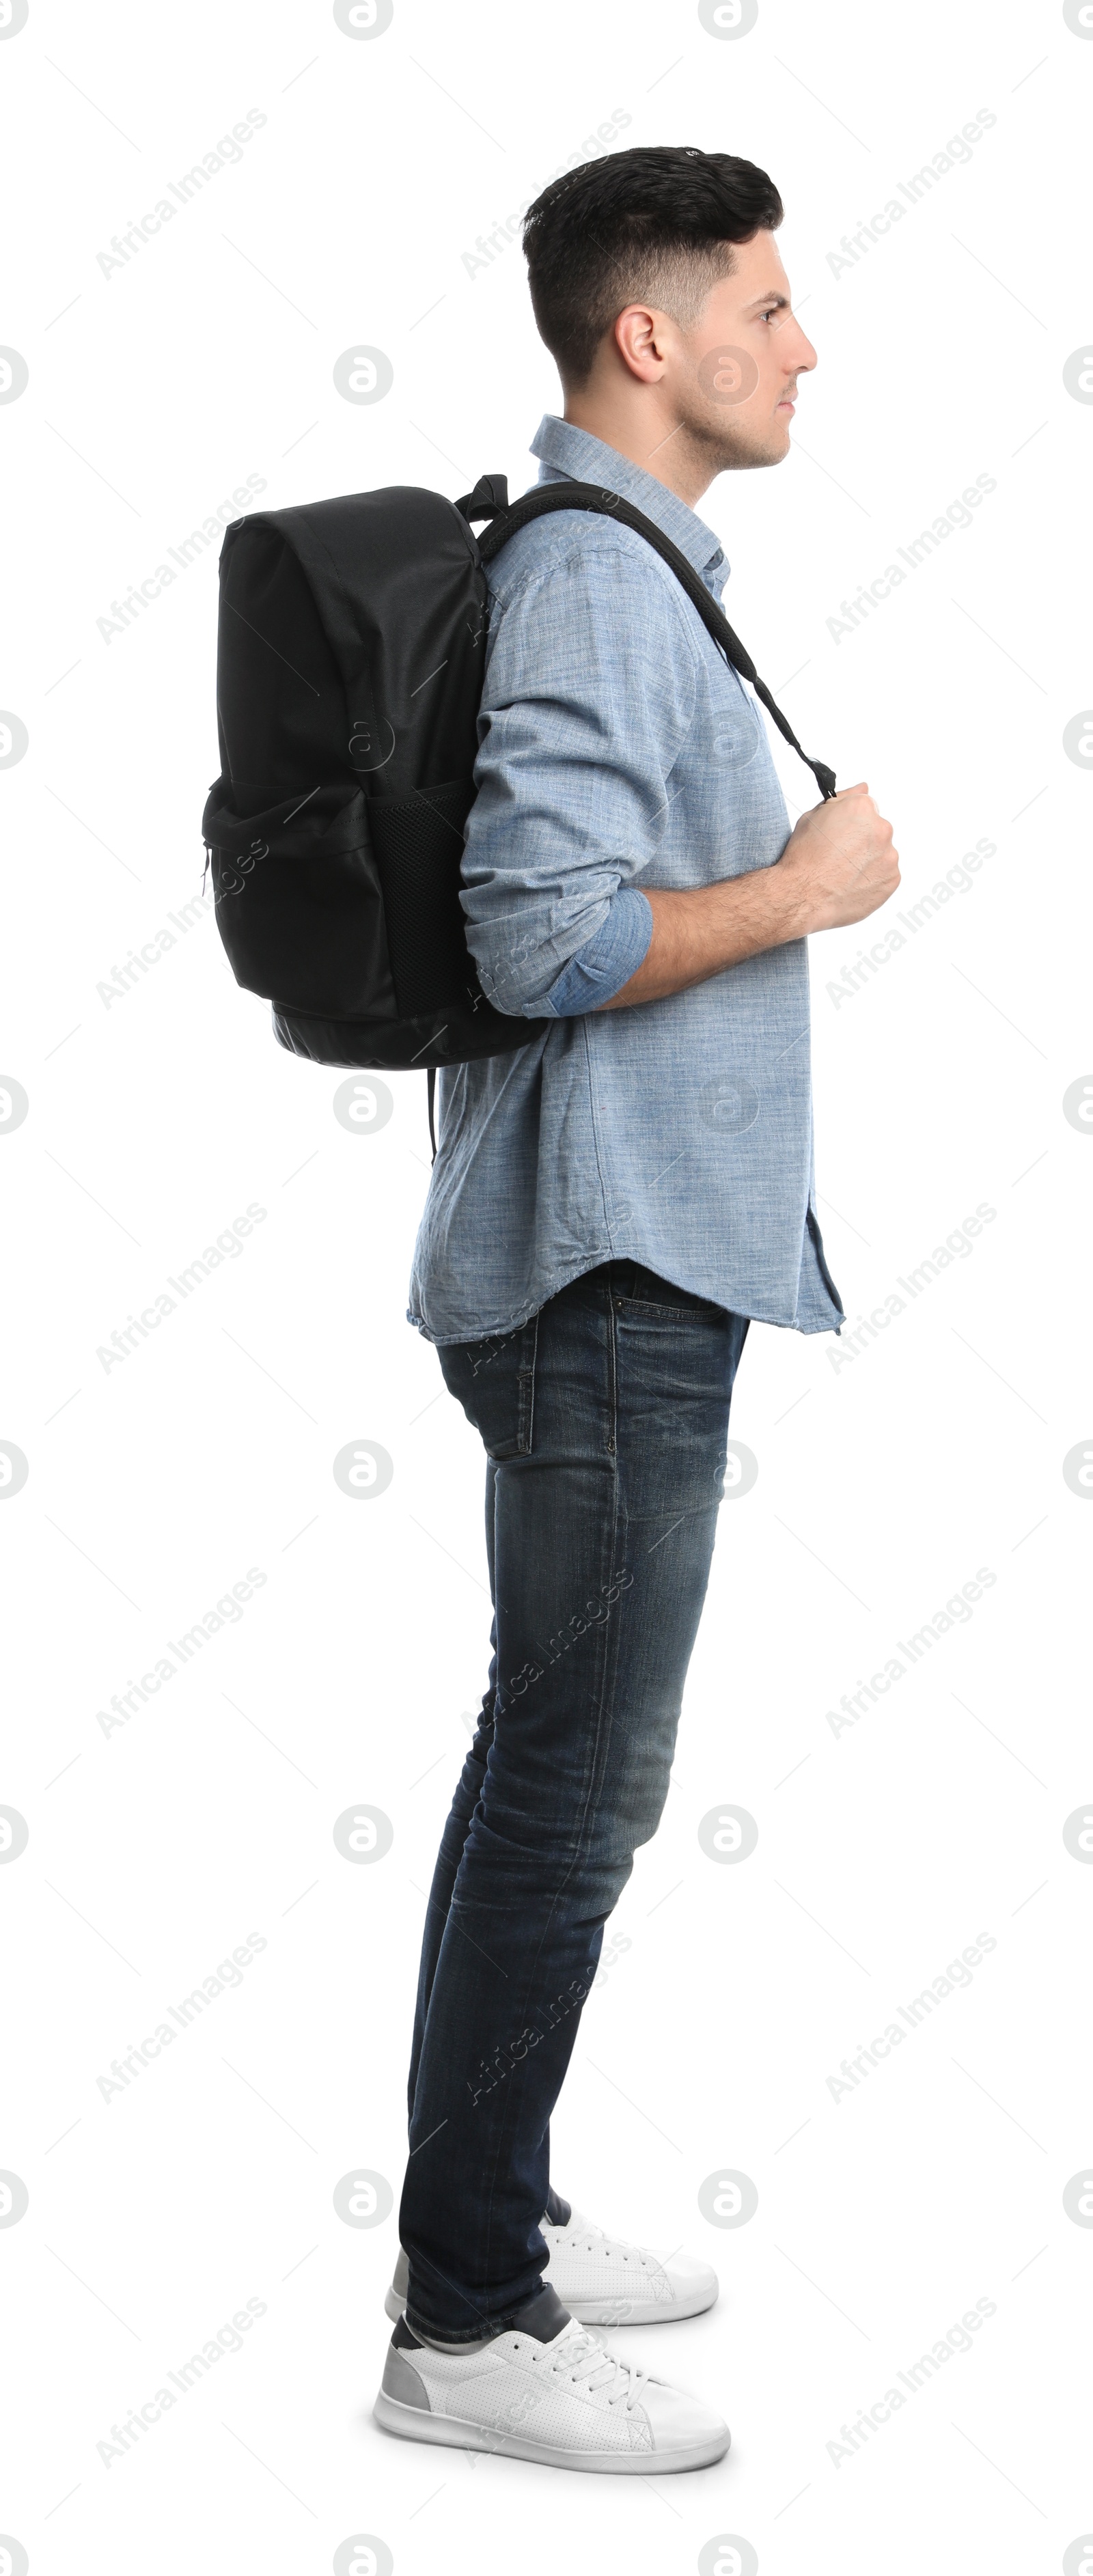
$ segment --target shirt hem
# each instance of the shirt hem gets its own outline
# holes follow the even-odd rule
[[[592,1270],[614,1259],[639,1258],[607,1245],[571,1269],[567,1268],[545,1295],[509,1317],[479,1323],[473,1331],[454,1334],[434,1330],[412,1304],[406,1308],[406,1319],[435,1347],[457,1347],[492,1338],[501,1338],[519,1331],[557,1295]],[[753,1304],[746,1307],[735,1306],[723,1295],[716,1295],[705,1283],[673,1276],[670,1283],[723,1308],[728,1313],[747,1314],[749,1320],[811,1336],[826,1332],[837,1334],[845,1320],[845,1312],[833,1310],[831,1320],[804,1320],[794,1313],[777,1313]]]

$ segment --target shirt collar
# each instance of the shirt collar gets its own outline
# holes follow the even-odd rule
[[[530,445],[530,453],[540,459],[539,483],[570,479],[606,485],[640,508],[679,548],[712,590],[720,593],[730,569],[718,536],[688,505],[661,482],[593,434],[552,414],[544,417]]]

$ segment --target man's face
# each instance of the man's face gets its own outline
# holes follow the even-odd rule
[[[791,312],[789,283],[772,234],[765,231],[734,247],[735,272],[715,285],[694,328],[686,333],[671,324],[664,336],[665,371],[658,388],[666,415],[666,435],[678,426],[712,476],[720,471],[779,463],[788,452],[798,377],[817,364],[816,352]]]

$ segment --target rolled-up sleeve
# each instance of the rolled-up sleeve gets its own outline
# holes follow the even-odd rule
[[[507,1015],[565,1017],[595,1010],[621,990],[642,962],[652,935],[652,910],[636,882],[658,848],[671,802],[671,772],[695,716],[698,664],[679,601],[641,539],[618,527],[590,538],[586,519],[575,544],[494,596],[479,726],[475,798],[467,825],[461,896],[469,944],[486,998]]]

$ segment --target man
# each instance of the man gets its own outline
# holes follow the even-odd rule
[[[410,1311],[487,1448],[486,1537],[495,1612],[490,1686],[443,1837],[426,1922],[410,2080],[410,2152],[399,2220],[404,2252],[387,2305],[398,2318],[375,2414],[393,2432],[591,2470],[656,2473],[711,2464],[728,2448],[729,2430],[709,2408],[613,2355],[588,2325],[694,2315],[718,2295],[709,2266],[611,2242],[550,2187],[549,2124],[599,1957],[604,1925],[665,1802],[685,1675],[708,1582],[734,1375],[751,1319],[816,1334],[844,1320],[814,1215],[806,934],[870,915],[900,882],[891,832],[863,783],[804,813],[791,832],[760,712],[664,562],[635,530],[577,511],[546,516],[514,535],[490,566],[491,614],[476,783],[463,867],[467,936],[485,992],[501,1011],[550,1023],[520,1050],[441,1073],[439,1149],[416,1250]],[[565,417],[544,419],[533,445],[543,480],[589,480],[638,504],[719,595],[729,566],[693,506],[720,471],[775,465],[787,455],[798,382],[817,356],[795,319],[774,238],[783,205],[766,173],[724,153],[634,149],[587,166],[543,191],[524,224],[535,320],[561,374]]]

